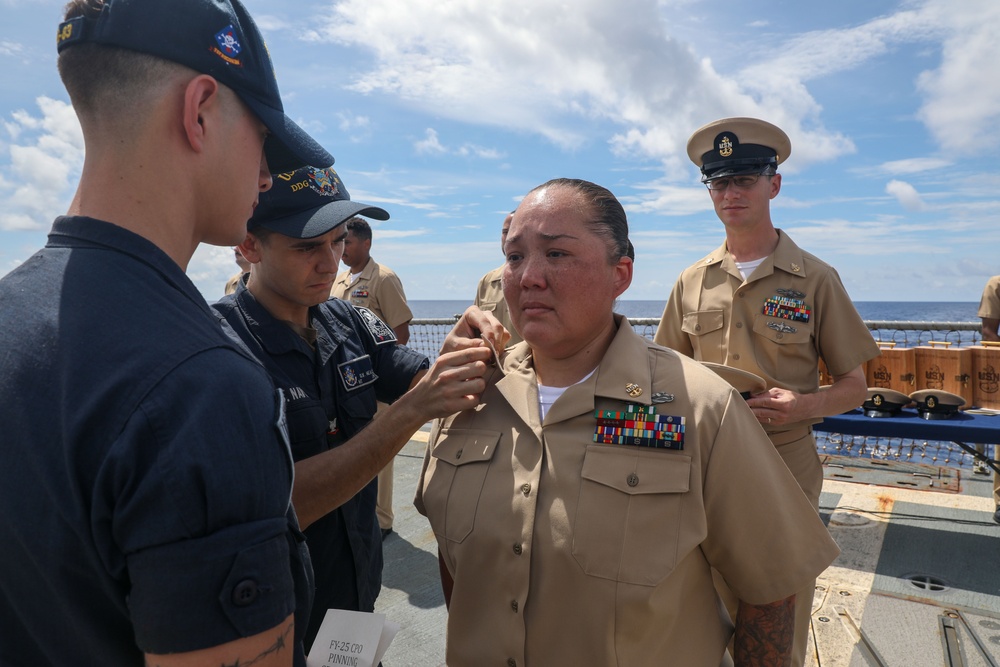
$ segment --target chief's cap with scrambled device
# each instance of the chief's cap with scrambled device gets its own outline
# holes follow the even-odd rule
[[[57,35],[57,45],[60,52],[77,44],[92,43],[132,50],[165,59],[211,76],[234,91],[271,132],[264,149],[271,172],[291,171],[305,165],[325,167],[333,164],[334,158],[294,122],[285,115],[270,57],[258,28],[239,0],[105,0],[103,7],[97,16],[79,16],[61,23]]]
[[[926,389],[915,392],[909,395],[916,405],[917,411],[923,419],[934,420],[947,419],[958,413],[960,407],[966,403],[964,397],[948,392],[931,389]]]
[[[780,128],[768,122],[753,118],[737,117],[717,120],[702,127],[694,132],[687,144],[688,157],[701,169],[704,181],[736,175],[759,173],[770,164],[776,166],[789,157],[791,149],[790,139]]]
[[[751,372],[711,362],[703,361],[702,364],[713,371],[730,384],[739,392],[744,399],[748,399],[755,393],[763,392],[766,388],[766,383],[763,378]]]
[[[383,208],[349,200],[350,196],[339,176],[333,168],[319,169],[305,167],[293,172],[273,174],[273,187],[260,195],[258,205],[248,223],[249,230],[259,227],[294,238],[307,239],[322,235],[342,224],[355,215],[362,215],[379,220],[389,220],[389,214]]]
[[[901,392],[886,388],[872,387],[867,389],[867,396],[862,406],[865,416],[877,418],[897,416],[901,409],[912,402],[909,396]]]

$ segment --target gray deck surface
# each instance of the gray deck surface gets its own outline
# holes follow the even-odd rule
[[[427,429],[417,433],[396,457],[394,468],[393,508],[395,513],[393,531],[383,543],[384,563],[382,589],[376,604],[376,611],[402,626],[383,660],[383,667],[436,667],[444,664],[445,631],[447,616],[439,578],[436,542],[427,519],[417,513],[412,502],[426,444]]]
[[[928,489],[926,477],[915,477],[920,486],[899,482],[909,470],[887,470],[882,478],[863,463],[854,479],[845,479],[843,467],[827,467],[820,511],[843,553],[817,582],[808,665],[818,667],[1000,667],[1000,527],[992,522],[991,482],[988,477],[946,470],[942,477],[959,476],[954,482]],[[383,662],[384,667],[436,667],[444,664],[446,615],[437,568],[436,543],[427,521],[414,510],[412,500],[427,436],[426,426],[396,457],[394,498],[395,532],[384,543],[383,587],[375,609],[402,626]]]

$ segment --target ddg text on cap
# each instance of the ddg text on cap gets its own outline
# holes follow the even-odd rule
[[[389,220],[389,214],[382,208],[350,200],[350,195],[336,171],[332,168],[320,169],[306,167],[292,172],[273,174],[273,187],[269,191],[261,193],[258,204],[247,226],[250,231],[260,227],[292,238],[307,239],[323,235],[356,215],[361,215],[379,220]]]
[[[274,172],[290,171],[305,165],[328,167],[334,163],[333,157],[285,114],[270,57],[258,28],[239,0],[106,0],[97,17],[79,16],[61,23],[57,35],[57,47],[59,51],[84,43],[92,43],[144,53],[177,63],[211,76],[234,91],[270,131],[264,150],[270,170]]]

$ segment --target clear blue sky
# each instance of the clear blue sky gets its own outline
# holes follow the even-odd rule
[[[553,177],[581,177],[609,187],[626,205],[637,256],[635,279],[624,299],[665,299],[679,271],[721,243],[722,228],[684,148],[692,130],[721,116],[758,116],[782,126],[793,140],[780,196],[772,203],[772,218],[802,246],[837,267],[854,300],[977,301],[988,276],[1000,273],[1000,79],[996,73],[1000,2],[985,0],[699,2],[694,0],[509,0],[503,3],[446,0],[354,0],[281,3],[248,0],[272,54],[287,111],[337,157],[336,167],[354,199],[385,206],[393,219],[375,225],[374,258],[398,271],[410,299],[471,299],[479,276],[502,262],[498,236],[502,218],[529,189]],[[77,123],[55,70],[55,34],[64,0],[0,0],[0,275],[14,267],[43,244],[52,219],[68,206],[82,162],[82,144]],[[209,301],[217,298],[234,267],[229,249],[200,247],[188,272]]]

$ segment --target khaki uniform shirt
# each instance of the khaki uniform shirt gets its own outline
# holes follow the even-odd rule
[[[515,330],[503,292],[501,280],[504,266],[501,266],[485,274],[479,282],[474,304],[484,311],[492,313],[496,318],[507,330],[511,335],[511,339],[506,346],[510,347],[522,341],[519,333]]]
[[[719,363],[753,372],[763,378],[769,387],[779,387],[805,394],[819,390],[818,363],[821,357],[832,375],[846,374],[880,353],[877,344],[852,303],[838,275],[831,266],[797,246],[786,234],[778,230],[779,241],[775,251],[744,281],[725,243],[705,258],[682,272],[671,294],[658,327],[654,341],[698,360]],[[822,421],[817,418],[795,424],[778,426],[768,431],[792,431]]]
[[[228,295],[235,292],[238,284],[241,279],[246,273],[240,270],[239,272],[230,277],[227,282],[224,289],[224,295]]]
[[[634,333],[627,321],[616,315],[620,328],[594,375],[564,391],[541,424],[536,378],[528,345],[523,342],[504,355],[504,372],[495,369],[479,407],[435,423],[415,497],[416,508],[430,519],[442,557],[454,580],[447,631],[447,664],[453,667],[488,665],[546,666],[562,665],[718,667],[732,630],[713,585],[712,567],[723,574],[741,598],[756,605],[785,598],[821,573],[839,551],[738,393],[709,370]],[[648,405],[655,395],[658,414],[686,420],[682,450],[594,443],[597,410],[624,410],[628,404]],[[642,392],[633,399],[625,387],[633,382]]]
[[[401,281],[392,270],[370,259],[355,282],[351,283],[351,273],[350,268],[338,275],[331,291],[331,297],[348,301],[354,305],[370,309],[392,329],[413,319],[412,312],[408,306]]]
[[[993,276],[988,281],[984,289],[978,311],[977,316],[981,318],[992,319],[1000,319],[1000,276]]]

